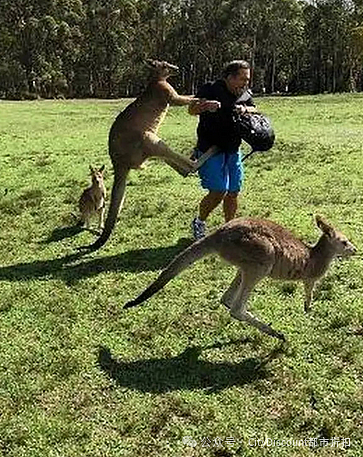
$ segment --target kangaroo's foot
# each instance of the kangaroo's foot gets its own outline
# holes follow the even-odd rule
[[[270,335],[276,338],[282,340],[280,341],[286,342],[286,339],[283,333],[281,332],[279,332],[275,330],[271,327],[270,326],[271,331]]]
[[[234,308],[232,308],[231,312],[231,316],[236,318],[239,320],[244,321],[248,323],[256,328],[261,332],[286,342],[285,336],[280,332],[278,332],[271,327],[271,325],[266,324],[258,319],[249,312],[247,310],[243,310],[239,311]]]

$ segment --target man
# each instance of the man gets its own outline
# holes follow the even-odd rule
[[[243,167],[239,150],[242,140],[237,132],[233,118],[233,111],[237,111],[243,114],[247,112],[257,112],[253,100],[247,89],[250,79],[250,66],[246,61],[237,60],[229,63],[223,69],[222,78],[212,83],[208,83],[202,86],[196,96],[199,100],[189,105],[189,113],[193,115],[200,115],[197,131],[197,147],[195,151],[195,158],[198,158],[212,146],[216,145],[220,150],[206,161],[199,170],[202,187],[210,191],[202,200],[199,207],[199,216],[193,220],[192,227],[195,240],[205,237],[206,220],[210,213],[223,201],[223,207],[224,217],[226,222],[234,218],[237,210],[237,198],[242,186],[243,174]]]

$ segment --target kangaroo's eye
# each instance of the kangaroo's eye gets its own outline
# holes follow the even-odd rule
[[[342,246],[347,246],[348,244],[349,243],[345,240],[344,239],[342,243],[344,245]]]

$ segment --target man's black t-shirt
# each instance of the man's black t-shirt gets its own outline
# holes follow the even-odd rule
[[[225,152],[232,152],[237,151],[241,143],[241,137],[236,131],[232,116],[233,108],[237,105],[255,106],[252,98],[249,92],[245,91],[241,96],[236,96],[228,90],[224,80],[218,80],[212,83],[208,83],[202,86],[196,95],[199,98],[204,98],[208,100],[218,100],[221,104],[221,108],[214,112],[204,112],[200,114],[199,122],[197,130],[198,139],[197,146],[200,151],[204,152],[215,144]]]

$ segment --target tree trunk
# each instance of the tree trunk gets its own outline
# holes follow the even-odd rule
[[[271,83],[271,92],[274,93],[275,91],[275,83],[276,59],[276,51],[275,46],[273,50],[272,65]]]

